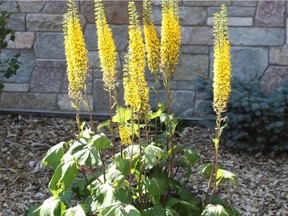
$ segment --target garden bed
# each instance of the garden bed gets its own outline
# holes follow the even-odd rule
[[[75,137],[76,131],[76,124],[74,119],[16,116],[0,114],[0,204],[1,208],[0,215],[5,216],[22,215],[27,208],[35,204],[40,204],[47,198],[51,196],[47,188],[52,172],[42,168],[39,162],[50,147],[61,141],[67,141]],[[233,151],[221,145],[220,154],[220,164],[226,169],[238,175],[240,185],[236,187],[230,184],[223,184],[220,188],[220,194],[226,201],[231,202],[234,207],[243,215],[280,215],[288,215],[288,206],[287,202],[288,188],[288,157],[287,153],[277,154],[275,152],[265,155],[260,153],[250,154],[245,152]],[[213,145],[212,140],[214,136],[214,130],[191,125],[191,126],[183,128],[176,133],[175,142],[188,145],[201,155],[201,163],[206,163],[210,162],[213,154]],[[207,186],[207,180],[198,175],[196,169],[189,181],[182,180],[189,189],[194,191],[198,196],[203,196]],[[181,172],[178,177],[181,178]]]

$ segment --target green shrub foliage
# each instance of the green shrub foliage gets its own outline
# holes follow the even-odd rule
[[[8,45],[8,41],[14,41],[15,39],[15,32],[7,27],[7,19],[10,15],[9,12],[5,11],[1,11],[0,14],[0,50],[6,49]],[[7,79],[15,75],[21,64],[18,60],[20,56],[19,52],[18,54],[17,54],[10,58],[8,58],[3,61],[0,58],[0,78],[4,77]],[[0,80],[0,91],[3,89],[4,85]]]
[[[233,79],[232,84],[232,90],[228,104],[227,115],[227,126],[223,132],[223,143],[229,147],[251,151],[279,151],[288,149],[288,93],[288,83],[284,81],[282,85],[273,91],[269,93],[262,89],[259,81],[242,81]],[[206,92],[209,100],[210,98],[212,104],[212,94],[211,81],[200,78],[196,82],[196,89],[199,91]],[[211,106],[206,106],[210,103],[202,103],[201,107],[205,113],[210,114],[214,113]]]

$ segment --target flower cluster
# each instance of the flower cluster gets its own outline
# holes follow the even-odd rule
[[[132,142],[131,138],[132,134],[131,127],[124,126],[120,126],[119,124],[119,135],[121,140],[121,144],[124,145],[130,145]]]
[[[67,73],[69,86],[68,87],[71,103],[74,108],[78,109],[82,98],[82,91],[84,87],[87,76],[88,70],[88,66],[87,51],[81,26],[80,23],[78,14],[74,0],[69,0],[68,7],[69,5],[68,12],[64,16],[63,25],[64,33],[64,37],[65,53],[67,64]]]
[[[104,8],[102,0],[95,0],[95,10],[96,24],[98,40],[99,55],[101,67],[103,72],[103,81],[106,88],[106,89],[110,90],[115,88],[117,70],[116,69],[116,47],[113,39],[111,30],[108,25],[106,19],[105,13],[104,12]]]
[[[148,66],[151,72],[154,73],[158,71],[159,71],[160,59],[160,43],[152,18],[152,11],[151,2],[148,2],[148,0],[144,0],[143,3],[143,18],[144,30],[145,46],[147,58]]]
[[[162,36],[160,54],[161,58],[161,63],[160,68],[165,80],[169,80],[173,74],[175,70],[177,63],[178,63],[179,51],[181,40],[181,36],[179,20],[177,0],[165,0],[162,5],[162,19],[161,38]]]
[[[226,110],[227,103],[231,89],[230,79],[231,73],[230,50],[230,45],[228,37],[227,16],[226,6],[222,4],[220,12],[214,15],[214,70],[213,91],[214,95],[213,102],[213,108],[216,113],[220,113]]]
[[[126,106],[131,107],[135,112],[143,111],[147,110],[149,106],[148,104],[149,96],[149,92],[145,78],[144,72],[145,70],[145,49],[141,29],[139,25],[138,17],[135,6],[134,2],[129,2],[128,6],[129,10],[129,27],[128,31],[129,37],[129,45],[128,52],[126,56],[126,63],[125,67],[126,73],[124,79],[124,98]]]

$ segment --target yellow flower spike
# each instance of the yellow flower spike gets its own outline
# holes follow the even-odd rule
[[[161,62],[160,68],[165,80],[169,80],[173,74],[176,68],[178,62],[180,45],[181,41],[181,36],[179,20],[177,0],[164,0],[162,6],[162,20],[161,37],[162,37],[160,50]]]
[[[145,48],[143,40],[141,28],[140,28],[137,14],[136,9],[134,2],[129,2],[128,6],[129,12],[129,26],[128,30],[129,40],[129,45],[128,52],[126,56],[126,63],[125,67],[126,73],[124,79],[124,98],[126,106],[130,106],[133,110],[137,112],[142,111],[146,111],[149,107],[148,103],[149,99],[149,94],[147,84],[144,73],[145,69]]]
[[[214,15],[214,70],[213,91],[214,95],[213,104],[214,111],[218,114],[225,111],[231,90],[231,85],[230,81],[231,73],[230,50],[230,45],[228,35],[227,19],[227,15],[226,6],[222,4],[220,12]]]
[[[78,109],[80,103],[82,98],[82,91],[84,87],[87,76],[88,70],[88,66],[87,51],[81,26],[78,14],[74,0],[69,0],[68,5],[68,12],[64,16],[63,22],[64,38],[65,53],[67,64],[68,87],[69,95],[71,103],[74,108]]]
[[[152,3],[147,0],[143,0],[143,16],[144,32],[145,46],[147,57],[148,66],[151,72],[154,73],[158,71],[159,71],[160,61],[160,43],[152,18],[152,11],[151,4]]]
[[[95,10],[96,24],[98,40],[99,55],[101,67],[103,72],[103,81],[105,86],[107,90],[111,90],[115,88],[116,82],[116,77],[117,73],[116,66],[116,47],[113,39],[111,30],[108,25],[107,22],[104,10],[104,8],[102,0],[96,0],[94,1],[95,5]]]
[[[130,145],[132,142],[131,138],[132,134],[131,128],[124,126],[119,125],[118,130],[119,128],[119,134],[122,146],[123,145]]]

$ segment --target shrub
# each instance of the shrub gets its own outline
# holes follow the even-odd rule
[[[10,14],[6,11],[1,11],[0,14],[0,50],[7,48],[8,44],[8,40],[14,41],[15,39],[15,32],[7,27],[7,18],[8,18]],[[20,54],[16,54],[11,58],[5,59],[2,63],[0,60],[0,78],[4,77],[3,76],[7,79],[15,75],[17,71],[19,68],[19,64],[21,64],[18,60]],[[0,80],[0,91],[3,89],[4,85]]]
[[[288,117],[288,99],[287,95],[288,91],[288,83],[284,81],[282,85],[274,91],[269,93],[264,91],[261,87],[259,81],[248,81],[232,80],[232,90],[227,109],[227,126],[223,132],[224,144],[232,148],[241,149],[248,151],[271,151],[288,150]],[[211,81],[200,78],[196,83],[197,90],[206,92],[210,100],[212,101],[212,94]],[[212,113],[211,107],[206,105],[203,102],[203,109],[207,113]]]
[[[163,8],[165,23],[163,27],[168,32],[164,41],[161,45],[161,63],[163,67],[161,71],[165,79],[167,94],[168,113],[164,112],[164,105],[159,104],[159,109],[155,112],[150,110],[148,89],[144,74],[145,68],[145,46],[137,12],[134,2],[128,2],[129,20],[128,36],[129,34],[128,52],[125,58],[126,60],[123,86],[124,90],[124,98],[126,107],[120,107],[115,97],[116,114],[105,122],[99,125],[96,131],[89,106],[88,96],[85,102],[90,113],[90,127],[80,123],[79,106],[83,89],[86,96],[85,86],[87,59],[85,45],[74,0],[69,0],[69,8],[64,20],[66,58],[68,66],[69,84],[69,94],[77,113],[78,137],[74,140],[59,143],[50,149],[42,161],[45,165],[54,169],[54,173],[48,186],[53,196],[44,201],[42,205],[34,207],[27,211],[27,215],[65,215],[71,215],[140,216],[151,216],[180,215],[184,216],[203,215],[240,215],[237,211],[221,200],[218,196],[214,196],[219,184],[227,180],[237,185],[237,177],[233,174],[218,167],[218,160],[212,164],[200,166],[200,172],[210,177],[208,188],[205,199],[203,200],[187,190],[176,177],[179,170],[184,172],[183,177],[189,177],[199,157],[197,153],[185,146],[174,143],[173,137],[178,123],[170,109],[170,94],[169,83],[178,60],[180,40],[180,31],[177,0],[165,0]],[[114,85],[113,77],[110,73],[114,71],[114,51],[110,50],[109,54],[100,50],[103,73],[110,76],[109,80],[113,82],[106,85],[107,90]],[[102,0],[95,0],[97,29],[100,33],[104,31],[110,32],[105,16]],[[155,130],[154,120],[158,118],[164,130]],[[120,141],[115,143],[113,131],[118,126]],[[110,140],[104,133],[98,132],[103,128],[107,128],[112,134]],[[219,123],[219,132],[222,120],[220,117],[217,122]],[[109,40],[112,44],[112,36],[109,32]],[[99,49],[106,49],[108,46],[99,46]],[[168,52],[173,54],[173,58],[169,58]],[[150,8],[147,12],[152,13],[151,7],[143,7]],[[78,77],[80,71],[84,76]],[[215,139],[219,140],[220,132]],[[215,140],[216,149],[219,145]],[[98,35],[105,37],[103,33]],[[152,134],[152,130],[158,131]]]

